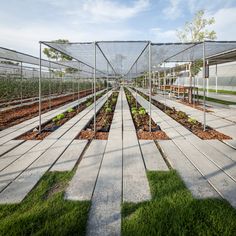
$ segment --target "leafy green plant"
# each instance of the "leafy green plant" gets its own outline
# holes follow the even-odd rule
[[[86,107],[90,106],[92,103],[93,102],[89,101],[86,103]]]
[[[177,114],[180,119],[183,119],[188,117],[188,116],[185,112],[179,111],[177,111]]]
[[[146,110],[144,109],[140,110],[139,110],[138,114],[139,112],[139,115],[145,115],[146,114]]]
[[[74,109],[72,108],[70,108],[66,111],[69,113],[74,112]]]
[[[61,113],[62,114],[57,115],[57,120],[61,120],[61,119],[65,118],[65,114]]]
[[[171,115],[172,114],[171,110],[167,110],[164,112],[168,115]]]
[[[196,124],[197,122],[197,120],[193,118],[189,118],[188,121],[188,122],[192,124]]]
[[[62,113],[58,115],[52,119],[53,122],[57,122],[64,118],[65,118],[65,114]]]
[[[134,115],[138,114],[138,113],[137,109],[134,109],[130,112]]]
[[[108,106],[105,110],[106,113],[111,113],[112,111],[113,110],[109,107]]]
[[[57,117],[56,117],[52,119],[53,122],[57,122],[57,120],[58,122]]]

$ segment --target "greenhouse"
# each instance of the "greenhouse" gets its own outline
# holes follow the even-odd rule
[[[223,96],[218,92],[214,98],[209,96],[210,88],[209,83],[220,92],[218,72],[223,65],[236,62],[236,41],[205,41],[193,43],[156,43],[149,41],[113,41],[73,42],[39,41],[39,57],[1,47],[0,52],[0,206],[16,206],[18,213],[30,206],[30,202],[39,197],[37,208],[51,206],[47,212],[48,222],[57,217],[60,223],[78,219],[68,231],[54,233],[60,235],[75,235],[78,228],[88,235],[166,235],[161,230],[170,220],[173,228],[183,227],[183,222],[174,217],[175,214],[185,219],[198,217],[202,214],[207,218],[213,217],[214,222],[219,220],[215,215],[220,214],[220,220],[227,214],[232,217],[223,220],[235,219],[236,197],[236,97],[233,93]],[[58,55],[64,55],[61,60],[45,57],[45,48]],[[229,235],[235,230],[235,223],[230,222]],[[192,222],[184,230],[189,234],[188,227],[192,228],[199,234]],[[200,217],[196,224],[207,227]],[[50,185],[41,197],[45,185]],[[215,227],[214,223],[209,221],[210,227]],[[219,226],[218,232],[225,233]],[[32,228],[32,233],[38,233]]]

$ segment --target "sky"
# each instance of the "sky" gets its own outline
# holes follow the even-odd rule
[[[72,42],[76,42],[106,40],[150,40],[153,42],[177,42],[176,30],[182,28],[186,21],[190,21],[198,10],[203,9],[208,17],[215,17],[216,23],[212,28],[217,32],[217,40],[236,40],[236,0],[25,0],[0,0],[1,4],[0,11],[0,46],[27,53],[37,56],[39,55],[39,41],[49,41],[59,39],[67,39]]]

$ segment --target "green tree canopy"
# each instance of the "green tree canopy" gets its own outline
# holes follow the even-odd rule
[[[199,42],[205,40],[214,40],[217,38],[216,33],[214,30],[208,30],[207,27],[214,24],[216,22],[215,21],[214,17],[208,18],[205,17],[205,11],[203,10],[199,10],[194,16],[191,22],[186,22],[182,30],[177,30],[177,36],[181,42]]]
[[[71,61],[73,58],[52,48],[44,48],[43,53],[50,59],[52,59],[58,61]],[[65,70],[66,73],[70,73],[70,74],[78,72],[79,70],[75,68],[69,67],[68,66]],[[62,43],[69,43],[69,40],[65,39],[58,39],[51,42]],[[62,77],[62,73],[60,73],[56,74],[60,77]]]
[[[71,57],[52,48],[44,48],[43,53],[50,59],[52,59],[58,61],[60,60],[65,61],[71,61],[72,59],[72,57]],[[69,40],[63,39],[60,39],[56,40],[52,41],[52,42],[61,43],[69,43]]]

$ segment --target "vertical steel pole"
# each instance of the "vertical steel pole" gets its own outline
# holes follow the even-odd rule
[[[165,61],[164,63],[164,110],[166,110],[166,98],[165,94],[166,86],[166,74]]]
[[[151,132],[151,96],[152,88],[151,81],[152,83],[151,78],[151,42],[149,42],[149,132]]]
[[[49,107],[51,111],[51,61],[49,61]]]
[[[93,77],[94,81],[93,80],[94,84],[94,86],[93,84],[94,88],[94,138],[96,134],[96,42],[94,42],[94,79]]]
[[[135,93],[136,105],[136,109],[137,107],[137,61],[136,63],[136,71],[135,84]]]
[[[206,81],[205,76],[205,41],[203,41],[203,100],[204,116],[204,132],[206,129],[206,97],[205,99],[206,95],[206,83],[205,79]]]
[[[107,61],[107,89],[106,87],[107,91],[107,101],[108,99],[108,84],[109,70],[109,65]]]
[[[42,72],[41,57],[42,56],[41,53],[41,48],[42,46],[40,41],[40,53],[39,68],[39,128],[38,130],[40,134],[41,132],[41,82]]]
[[[209,97],[209,77],[208,75],[207,82],[207,97]],[[208,67],[209,70],[209,61],[207,59],[206,63]]]
[[[20,88],[21,96],[21,104],[22,106],[23,92],[22,93],[23,86],[23,70],[22,61],[21,64],[21,84]]]
[[[215,87],[216,93],[218,93],[218,73],[217,69],[218,71],[217,65],[216,63],[215,72],[215,78],[216,82]]]
[[[78,77],[77,81],[78,79],[77,86],[77,95],[78,101],[77,105],[78,103],[77,107],[77,111],[79,111],[80,97],[80,84],[78,83],[80,83],[79,79],[80,67],[80,62],[79,64],[79,70]]]

